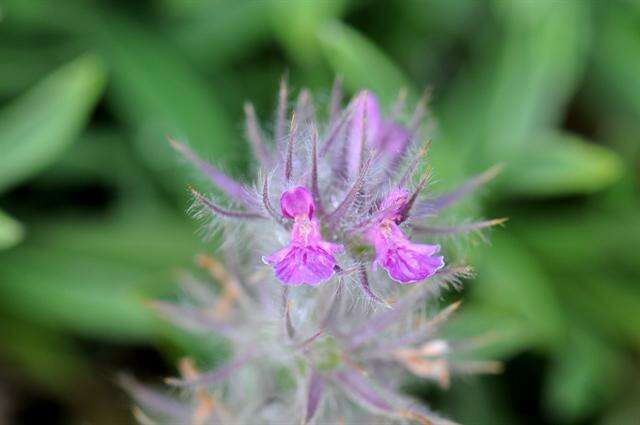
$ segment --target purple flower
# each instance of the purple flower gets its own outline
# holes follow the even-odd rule
[[[269,256],[263,258],[264,263],[274,266],[276,277],[286,285],[316,285],[328,279],[334,274],[336,263],[334,255],[343,251],[343,246],[322,240],[319,222],[313,218],[315,207],[311,194],[305,187],[297,187],[284,192],[281,197],[281,211],[283,216],[294,221],[291,233],[291,241],[289,245]]]
[[[402,231],[397,223],[401,218],[409,198],[409,191],[405,189],[395,189],[386,197],[381,206],[382,215],[379,220],[365,232],[365,237],[374,247],[376,254],[373,264],[374,269],[380,266],[386,270],[392,279],[402,284],[412,283],[426,279],[432,276],[444,266],[444,260],[442,256],[433,256],[440,251],[439,245],[417,244],[412,243]]]

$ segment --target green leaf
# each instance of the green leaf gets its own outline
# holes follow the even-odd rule
[[[181,48],[195,62],[204,67],[210,68],[222,65],[258,47],[271,37],[269,21],[266,17],[269,13],[270,1],[244,1],[228,0],[212,3],[208,1],[204,5],[199,4],[195,13],[171,30],[171,36]],[[173,4],[184,6],[186,2],[178,2],[172,1]],[[258,72],[264,72],[264,67],[260,67]]]
[[[345,0],[310,2],[303,0],[294,0],[285,2],[275,1],[270,2],[271,19],[273,31],[292,57],[301,65],[312,66],[316,65],[322,54],[319,50],[317,32],[325,23],[339,18],[345,7]]]
[[[588,275],[612,269],[617,270],[633,269],[637,264],[637,256],[636,247],[640,246],[640,217],[637,213],[638,206],[634,196],[620,199],[625,202],[610,208],[604,208],[600,197],[579,208],[572,204],[564,208],[557,208],[551,213],[546,209],[536,210],[528,206],[514,210],[513,217],[523,217],[509,222],[510,231],[529,246],[537,257],[555,272],[570,275],[578,270]]]
[[[113,129],[93,129],[89,129],[80,136],[77,143],[55,164],[31,182],[40,188],[53,191],[65,186],[75,185],[79,181],[98,181],[108,186],[117,186],[119,195],[132,194],[139,198],[154,192],[154,188],[149,185],[149,176],[140,163],[136,161],[135,151],[123,134]],[[103,158],[111,158],[108,162]]]
[[[569,99],[586,64],[589,38],[589,23],[588,4],[581,2],[557,2],[546,0],[526,4],[521,2],[512,3],[496,1],[496,6],[511,9],[514,13],[506,13],[507,36],[493,75],[494,80],[492,90],[488,97],[486,151],[489,158],[509,157],[510,152],[518,152],[525,144],[528,137],[537,127],[555,123]]]
[[[24,235],[24,231],[21,224],[9,216],[0,209],[0,250],[9,248],[15,245],[21,241]]]
[[[177,292],[176,272],[191,263],[194,253],[201,248],[190,225],[176,213],[171,213],[161,204],[147,202],[146,205],[119,208],[119,213],[102,218],[90,218],[77,216],[45,218],[38,216],[27,221],[31,235],[19,246],[11,250],[0,252],[0,309],[24,320],[55,329],[89,337],[115,340],[148,341],[160,332],[160,320],[144,305],[145,301]]]
[[[564,315],[549,277],[537,262],[534,256],[523,247],[522,242],[509,236],[504,232],[495,232],[492,236],[492,246],[484,251],[482,258],[478,265],[478,281],[473,287],[473,296],[481,299],[487,308],[493,308],[510,313],[526,322],[539,341],[544,344],[553,344],[562,340],[567,324]]]
[[[336,74],[344,77],[345,86],[354,91],[365,88],[374,91],[385,104],[390,104],[402,88],[407,89],[412,98],[416,98],[416,91],[413,85],[402,71],[376,46],[364,36],[353,29],[338,22],[332,22],[319,27],[318,35],[323,53]]]
[[[566,423],[572,423],[585,418],[597,411],[617,394],[619,379],[624,366],[619,358],[606,343],[583,331],[573,331],[566,342],[559,347],[554,358],[554,363],[549,372],[545,395],[548,408],[555,417]]]
[[[106,58],[113,71],[113,92],[110,98],[114,111],[137,130],[136,145],[140,153],[141,160],[154,169],[168,186],[183,192],[185,185],[190,179],[185,174],[186,167],[179,166],[178,156],[169,146],[167,135],[187,143],[206,160],[215,159],[215,163],[231,166],[245,150],[245,143],[231,129],[231,119],[216,98],[213,91],[171,43],[141,25],[116,17],[107,17],[102,26],[100,41]]]
[[[466,358],[496,360],[507,359],[519,353],[540,345],[540,334],[530,327],[526,320],[512,312],[490,306],[486,306],[471,302],[468,306],[464,301],[461,310],[455,314],[445,326],[444,334],[447,338],[463,340],[467,339],[479,342],[477,346],[469,353],[464,352],[455,354]]]
[[[469,67],[465,67],[445,99],[441,109],[442,127],[444,132],[458,144],[468,147],[470,166],[482,168],[510,159],[526,145],[533,132],[555,125],[579,81],[588,59],[590,24],[588,2],[571,1],[555,2],[549,0],[532,2],[493,2],[498,12],[498,22],[490,21],[483,27],[484,31],[473,38],[473,61]]]
[[[24,320],[57,330],[69,331],[89,337],[117,340],[147,340],[155,334],[157,325],[153,314],[145,308],[143,302],[153,294],[158,295],[159,288],[154,291],[148,290],[152,286],[168,288],[170,279],[165,270],[151,273],[145,268],[103,258],[85,253],[81,255],[63,251],[60,247],[30,247],[26,245],[0,254],[2,265],[0,272],[0,291],[3,309]]]
[[[640,113],[640,82],[637,77],[637,70],[640,65],[640,38],[638,13],[633,8],[633,2],[614,2],[606,5],[595,2],[596,6],[602,7],[598,11],[602,28],[595,40],[594,57],[594,78],[590,79],[590,83],[597,89],[597,94],[593,95],[592,102],[598,107],[606,106],[606,113],[612,106],[617,108],[621,106],[632,112],[636,120]]]
[[[413,38],[424,31],[433,38],[425,41],[433,43],[432,46],[439,43],[450,43],[455,41],[455,37],[465,33],[465,25],[472,20],[474,15],[481,5],[473,0],[430,0],[426,2],[422,0],[407,0],[397,3],[398,7],[402,8],[401,17],[407,21],[393,28],[403,36],[398,38],[398,47],[402,48],[401,43],[406,42],[407,38]],[[415,50],[411,56],[425,60],[421,55],[416,55]],[[407,52],[413,50],[414,43],[406,48]],[[417,43],[418,40],[411,40]]]
[[[626,279],[613,275],[609,272],[587,275],[577,282],[573,276],[563,279],[561,288],[563,296],[582,318],[584,323],[588,323],[590,327],[626,345],[633,346],[636,350],[640,348],[640,318],[637,313],[640,309],[640,292],[637,287],[637,276]]]
[[[57,159],[76,138],[86,123],[92,110],[99,99],[105,83],[104,70],[99,60],[94,55],[86,55],[59,69],[0,112],[0,186],[0,192],[39,172]]]
[[[530,196],[548,196],[587,193],[595,192],[605,188],[615,182],[621,177],[623,169],[623,162],[614,152],[602,146],[587,142],[576,136],[564,133],[551,132],[541,135],[524,146],[517,156],[507,167],[503,181],[508,191],[516,194]]]
[[[45,75],[64,63],[60,61],[59,57],[67,54],[66,50],[60,46],[45,46],[33,44],[25,46],[14,38],[6,37],[0,42],[0,55],[3,59],[0,63],[0,98],[11,98],[17,96],[33,85]],[[70,57],[78,56],[76,53]]]
[[[94,18],[96,14],[96,6],[83,0],[66,0],[63,8],[58,5],[47,0],[3,0],[0,4],[0,12],[2,12],[3,26],[13,30],[22,30],[45,33],[58,32],[77,34],[82,34],[94,28]]]

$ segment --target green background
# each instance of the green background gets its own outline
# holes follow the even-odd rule
[[[476,234],[454,242],[478,273],[465,290],[463,308],[447,330],[454,336],[492,335],[491,342],[476,355],[505,360],[506,370],[500,377],[459,377],[448,392],[418,383],[413,388],[451,418],[468,424],[634,424],[640,417],[640,205],[640,2],[628,0],[511,0],[295,1],[189,0],[102,1],[0,0],[0,423],[129,423],[129,402],[115,384],[116,373],[125,369],[152,380],[171,373],[174,358],[187,350],[212,364],[221,355],[219,341],[196,341],[175,331],[144,308],[146,299],[180,296],[175,284],[180,271],[192,266],[194,253],[212,251],[215,242],[202,243],[198,223],[185,215],[187,183],[202,184],[200,177],[175,158],[164,139],[167,133],[188,141],[195,150],[236,176],[247,176],[252,164],[242,130],[242,103],[251,98],[266,128],[273,115],[278,82],[286,71],[293,88],[310,87],[316,100],[326,102],[334,75],[342,75],[347,92],[373,88],[388,108],[401,87],[413,102],[427,85],[434,90],[432,106],[438,129],[428,161],[434,166],[438,192],[497,163],[505,168],[493,184],[450,214],[452,223],[471,217],[510,217],[506,226],[487,233],[490,244]]]

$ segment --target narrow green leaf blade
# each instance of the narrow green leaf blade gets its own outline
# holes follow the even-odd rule
[[[441,106],[442,129],[455,143],[468,147],[470,166],[483,168],[512,158],[526,145],[532,132],[556,125],[582,76],[588,60],[590,35],[589,3],[576,1],[558,2],[543,0],[534,2],[493,2],[496,21],[489,21],[473,43],[473,62],[460,73]]]
[[[640,65],[640,41],[637,10],[633,9],[633,2],[613,2],[609,4],[601,4],[597,3],[600,20],[601,30],[594,40],[595,45],[593,51],[594,58],[593,74],[589,82],[596,89],[591,98],[592,103],[598,107],[607,106],[607,111],[612,107],[631,112],[635,120],[640,114],[640,82],[637,77],[637,70]]]
[[[274,1],[269,2],[272,27],[274,33],[280,40],[286,50],[300,65],[315,66],[322,54],[318,45],[317,30],[327,22],[338,19],[344,10],[346,1],[342,0],[311,2],[303,0],[295,0],[286,2]]]
[[[185,20],[171,30],[170,35],[183,52],[192,60],[203,68],[216,68],[248,53],[270,40],[271,36],[269,21],[265,18],[269,12],[270,3],[266,1],[241,1],[231,0],[212,3],[208,2],[200,7]],[[182,6],[185,2],[173,2]],[[265,68],[258,68],[259,72],[264,72]]]
[[[547,406],[555,417],[566,423],[573,422],[583,419],[596,412],[609,400],[613,397],[619,388],[621,373],[624,365],[614,351],[604,342],[584,331],[574,331],[558,351],[550,371],[545,394]]]
[[[478,283],[473,286],[473,296],[477,296],[488,308],[509,312],[518,318],[525,320],[531,332],[535,334],[537,340],[543,344],[553,344],[563,338],[567,325],[565,314],[557,300],[557,296],[549,276],[536,260],[534,256],[524,247],[520,241],[509,236],[504,232],[495,232],[492,236],[492,246],[483,253],[482,261],[478,263]]]
[[[0,209],[0,250],[9,248],[15,245],[21,241],[23,237],[24,231],[21,224],[9,216]]]
[[[469,306],[463,303],[461,310],[454,315],[444,328],[444,335],[448,338],[462,340],[468,339],[479,342],[468,352],[462,352],[457,354],[465,358],[495,360],[505,360],[540,344],[540,335],[520,315],[492,306],[486,306],[471,302]]]
[[[75,60],[59,69],[0,112],[0,188],[0,192],[39,172],[57,159],[76,138],[85,125],[90,114],[100,97],[105,83],[105,73],[101,63],[94,55],[87,55]]]
[[[3,252],[0,258],[2,265],[0,272],[0,291],[2,309],[17,317],[46,327],[94,338],[129,341],[149,340],[156,332],[156,318],[143,304],[146,297],[157,296],[163,288],[149,289],[151,285],[164,286],[165,292],[172,281],[165,270],[153,273],[146,268],[85,253],[81,256],[73,252],[66,252],[60,247],[56,250],[54,245],[36,247],[24,244],[16,249]]]
[[[77,215],[44,217],[37,215],[25,219],[30,231],[29,237],[15,249],[0,251],[0,309],[15,317],[38,325],[92,338],[129,341],[147,341],[157,335],[159,323],[157,316],[144,305],[145,301],[176,293],[177,270],[191,264],[193,254],[202,247],[193,234],[193,227],[186,219],[163,204],[148,198],[139,200],[145,204],[137,204],[128,197],[122,200],[127,203],[113,208],[114,213],[103,217],[81,216]]]
[[[612,151],[605,147],[584,141],[577,136],[565,133],[551,132],[540,136],[526,145],[516,159],[508,165],[503,181],[508,191],[517,194],[531,196],[548,196],[587,193],[592,193],[605,188],[615,182],[622,176],[623,164],[620,158]]]

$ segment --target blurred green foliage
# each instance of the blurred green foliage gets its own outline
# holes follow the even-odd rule
[[[17,382],[28,382],[77,407],[78,383],[92,379],[95,358],[82,345],[87,341],[117,347],[150,343],[173,355],[196,344],[202,354],[210,349],[173,331],[145,308],[144,300],[175,294],[176,271],[191,264],[194,252],[211,249],[198,241],[197,224],[185,216],[185,185],[199,177],[175,159],[164,139],[167,134],[187,140],[196,151],[239,176],[246,175],[249,162],[241,124],[242,101],[252,98],[265,122],[270,120],[279,77],[287,71],[294,87],[309,86],[320,101],[326,98],[334,75],[341,75],[350,93],[365,87],[375,90],[389,107],[400,88],[414,102],[427,84],[434,88],[433,112],[438,126],[431,157],[441,191],[494,164],[506,167],[487,194],[457,208],[455,215],[510,216],[509,225],[490,234],[491,245],[478,247],[479,237],[466,240],[462,251],[477,268],[477,279],[469,284],[464,308],[448,329],[452,335],[493,335],[479,353],[508,361],[504,377],[462,381],[439,403],[453,418],[468,423],[581,423],[630,424],[640,418],[640,285],[640,204],[638,185],[640,150],[640,8],[636,1],[563,0],[491,0],[321,1],[147,0],[143,2],[2,0],[0,6],[0,307],[1,361]],[[100,424],[100,408],[73,413]],[[517,381],[535,376],[539,384]]]

